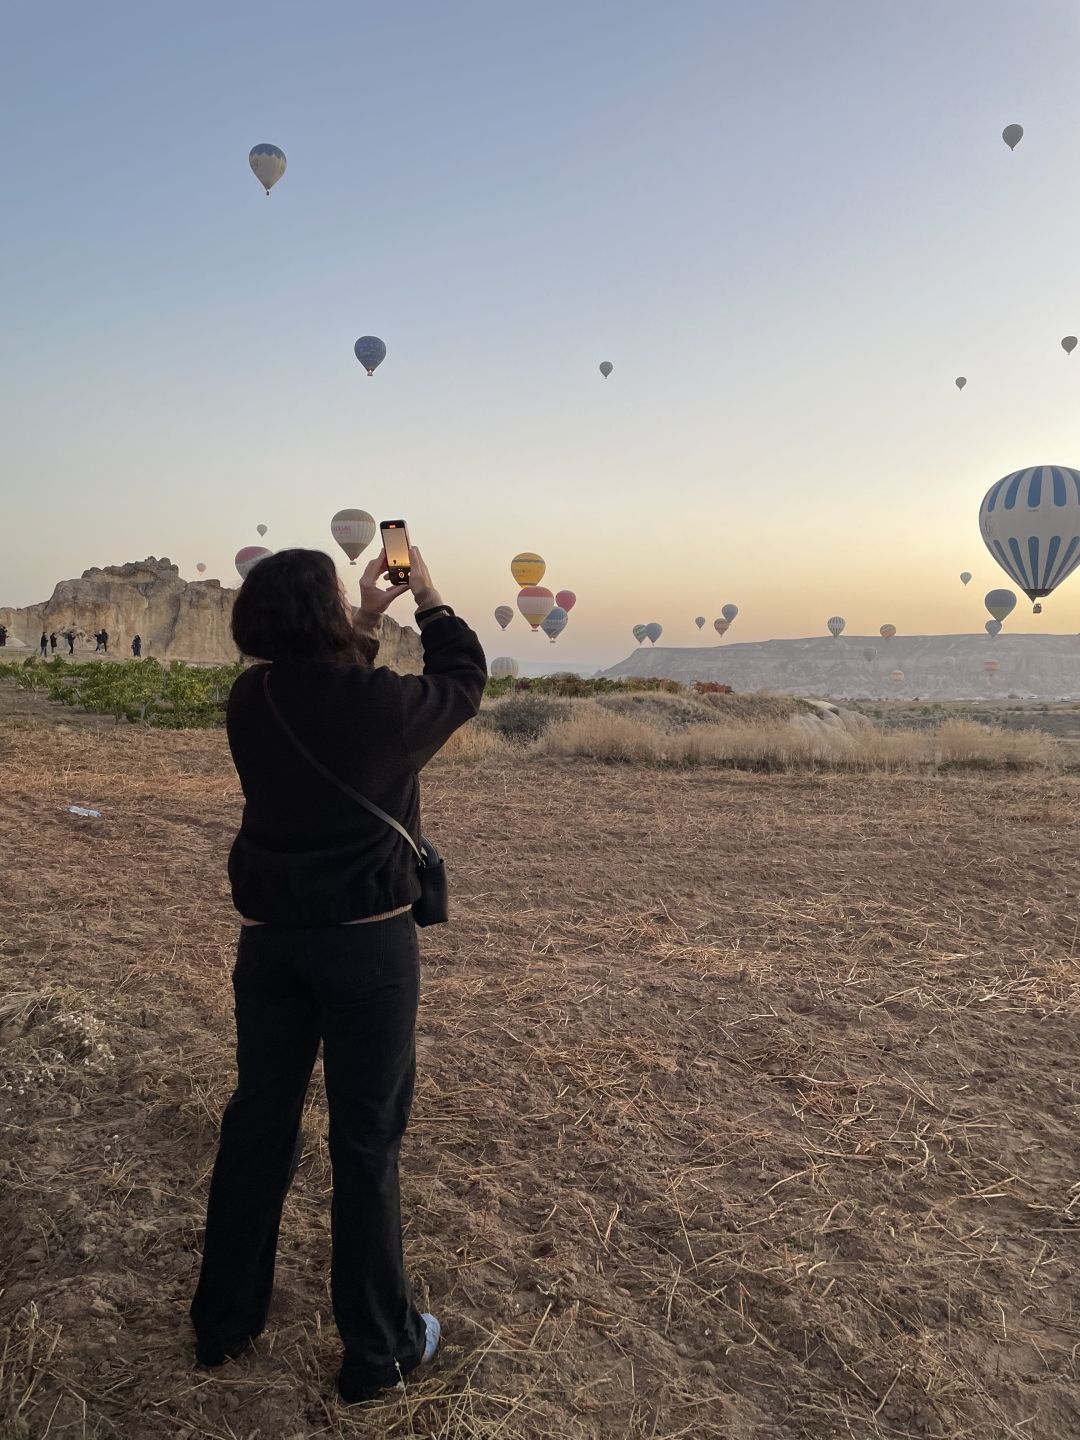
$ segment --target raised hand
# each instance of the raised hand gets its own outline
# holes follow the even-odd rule
[[[385,551],[381,551],[366,566],[360,578],[361,605],[356,617],[356,625],[369,629],[377,629],[382,615],[394,600],[411,589],[408,584],[399,584],[383,588],[377,583],[387,570]]]

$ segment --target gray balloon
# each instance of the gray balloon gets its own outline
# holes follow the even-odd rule
[[[609,361],[600,362],[599,368],[600,372],[605,379],[612,373],[613,367],[612,363]]]
[[[354,353],[357,359],[364,367],[369,377],[373,376],[375,370],[385,358],[387,353],[386,345],[379,337],[371,336],[362,336],[354,343]]]
[[[1011,151],[1015,150],[1016,146],[1023,137],[1024,131],[1021,125],[1014,123],[1006,126],[1002,133],[1002,138]]]

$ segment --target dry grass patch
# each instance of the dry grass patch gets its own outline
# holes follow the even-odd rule
[[[1060,747],[1050,737],[1034,732],[996,731],[965,721],[949,721],[936,732],[878,730],[868,724],[828,723],[808,713],[798,713],[790,720],[765,720],[760,722],[693,724],[677,730],[661,728],[630,713],[615,713],[601,702],[577,701],[569,719],[548,729],[536,745],[537,750],[549,756],[665,766],[709,765],[768,770],[815,768],[916,771],[938,768],[1054,769],[1060,766]]]
[[[1048,734],[1037,730],[1013,731],[998,727],[989,727],[967,719],[952,719],[944,722],[930,735],[934,759],[938,765],[977,768],[1052,769],[1061,766],[1061,744]]]

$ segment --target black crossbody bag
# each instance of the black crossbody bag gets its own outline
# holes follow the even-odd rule
[[[407,830],[398,821],[344,782],[318,760],[300,740],[281,714],[270,692],[269,679],[270,671],[266,670],[263,677],[263,691],[271,713],[295,748],[322,777],[351,799],[398,832],[407,842],[416,856],[421,895],[411,908],[417,926],[425,927],[448,922],[448,886],[445,864],[432,843],[421,834],[419,847]]]

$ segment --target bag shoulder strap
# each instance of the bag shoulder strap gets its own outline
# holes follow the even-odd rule
[[[346,795],[399,833],[411,847],[420,863],[424,863],[423,853],[407,830],[395,819],[342,780],[327,767],[323,765],[301,741],[283,717],[272,696],[270,689],[270,668],[263,671],[263,691],[271,712],[283,731],[296,749],[322,777]]]

